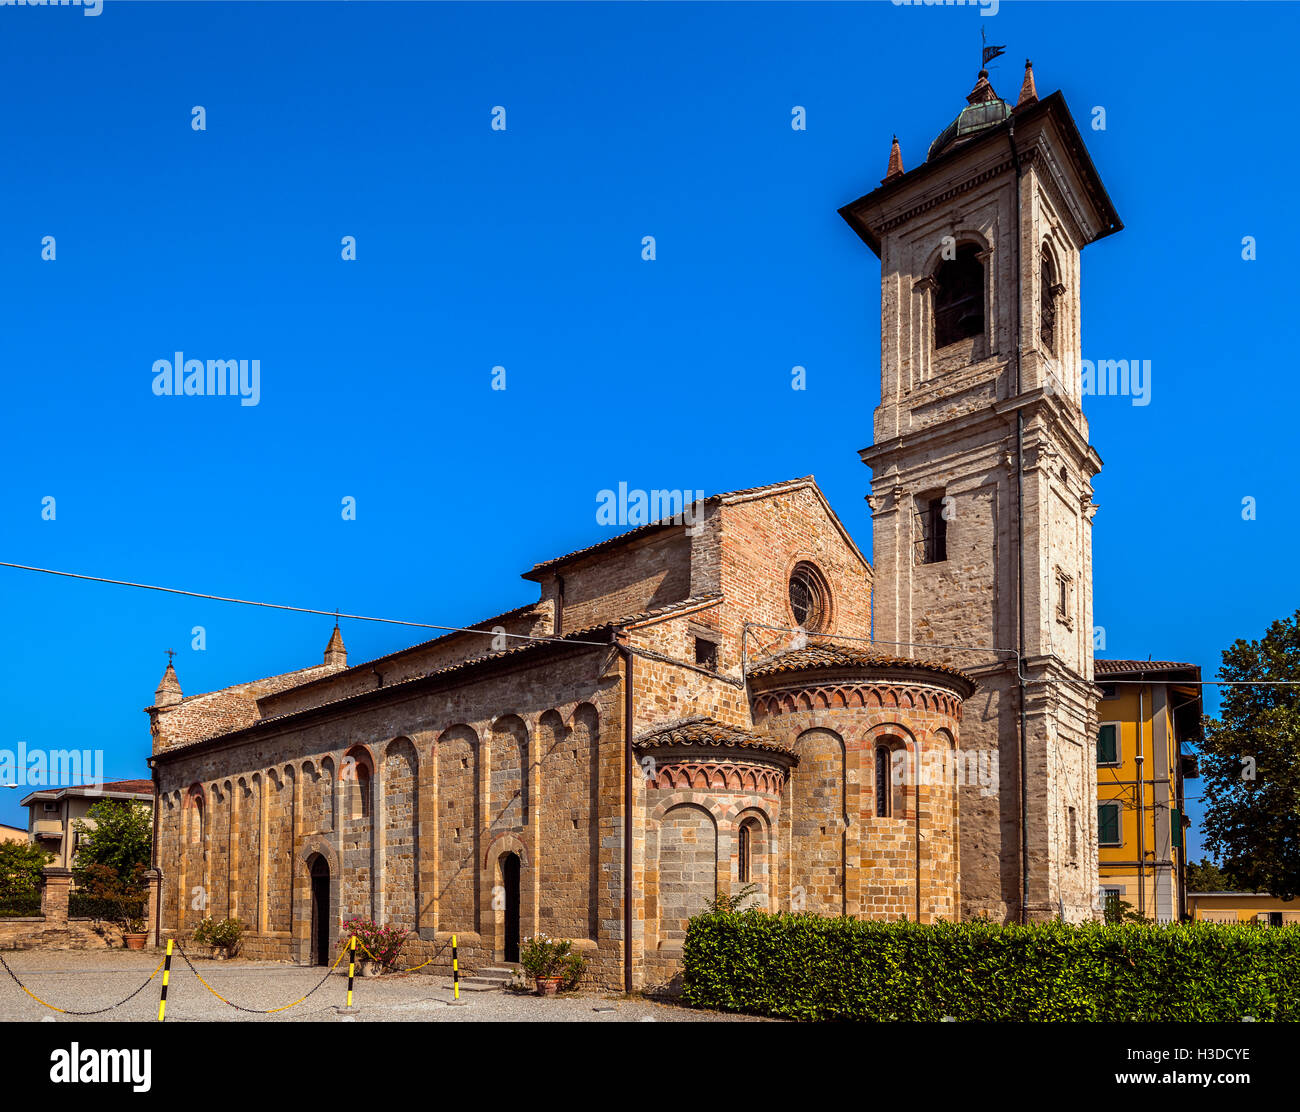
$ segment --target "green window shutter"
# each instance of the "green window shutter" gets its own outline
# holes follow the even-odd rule
[[[1113,764],[1118,762],[1117,727],[1114,723],[1102,725],[1099,729],[1097,743],[1097,764]]]
[[[1120,837],[1119,806],[1113,803],[1099,804],[1098,811],[1098,835],[1099,843],[1106,845],[1119,843]]]
[[[1174,848],[1181,852],[1183,849],[1183,829],[1182,812],[1177,808],[1172,808],[1170,813],[1171,831],[1171,842]]]

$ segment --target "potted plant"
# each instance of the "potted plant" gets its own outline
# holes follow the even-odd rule
[[[534,981],[538,995],[547,996],[576,987],[585,967],[585,961],[580,955],[573,953],[571,940],[555,940],[544,934],[540,933],[524,939],[520,951],[520,963],[526,975]]]
[[[136,950],[143,950],[148,937],[145,920],[140,917],[129,917],[124,920],[123,929],[123,938],[126,948]]]
[[[143,949],[147,938],[146,924],[142,914],[148,894],[143,881],[143,868],[137,865],[132,875],[126,879],[108,865],[97,863],[78,870],[84,894],[82,902],[89,902],[93,916],[97,922],[102,919],[115,923],[121,929],[124,945],[130,949]]]

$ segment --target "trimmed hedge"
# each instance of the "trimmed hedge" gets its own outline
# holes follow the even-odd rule
[[[98,897],[74,889],[69,893],[68,908],[69,918],[89,918],[99,921],[115,922],[124,917],[143,918],[145,914],[145,905],[143,901],[120,901],[112,898]]]
[[[1164,926],[1048,923],[1008,927],[983,922],[922,924],[751,912],[699,915],[690,921],[683,954],[684,1001],[694,1006],[800,1020],[933,1021],[951,1017],[965,1021],[1223,1021],[1300,1019],[1300,925],[1273,927],[1195,923]]]
[[[0,917],[26,917],[37,916],[41,915],[42,895],[39,889],[32,891],[0,897]]]

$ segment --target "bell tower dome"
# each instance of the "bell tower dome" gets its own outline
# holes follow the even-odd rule
[[[948,660],[979,680],[980,689],[967,703],[962,745],[998,761],[998,791],[962,782],[960,861],[963,913],[1013,921],[1062,915],[1072,921],[1096,917],[1095,734],[1097,688],[1093,687],[1091,561],[1092,481],[1102,462],[1089,443],[1080,385],[1080,250],[1123,228],[1060,92],[1039,98],[1029,63],[1016,105],[1001,99],[982,70],[960,113],[931,143],[925,161],[904,173],[899,150],[891,150],[890,174],[880,186],[839,211],[881,262],[881,401],[874,414],[874,445],[860,454],[871,470],[876,637],[902,653]]]

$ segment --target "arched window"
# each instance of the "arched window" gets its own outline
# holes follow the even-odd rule
[[[934,347],[938,349],[970,337],[981,335],[984,330],[984,269],[979,257],[979,248],[971,243],[957,247],[955,258],[943,260],[935,273],[934,310]]]
[[[876,817],[890,817],[892,813],[890,785],[890,774],[891,770],[890,751],[888,745],[878,745],[875,752]]]
[[[357,759],[354,770],[355,777],[351,785],[351,805],[348,813],[352,819],[365,819],[371,816],[372,781],[370,769],[367,763],[361,759]]]
[[[740,826],[738,833],[738,879],[742,884],[752,880],[752,838],[755,826],[754,819],[744,821]]]
[[[891,741],[883,741],[875,747],[875,789],[877,817],[907,818],[907,782],[909,771],[906,748],[901,741],[896,739]]]
[[[1045,244],[1042,250],[1040,272],[1040,336],[1043,344],[1049,351],[1056,352],[1056,298],[1059,292],[1055,269],[1048,249]]]

